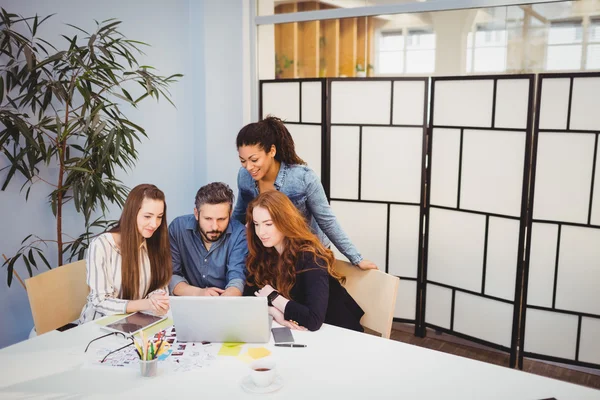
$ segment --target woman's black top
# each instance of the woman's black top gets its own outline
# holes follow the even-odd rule
[[[285,307],[284,319],[294,321],[312,331],[318,330],[324,322],[333,325],[362,332],[364,331],[359,321],[365,313],[340,283],[328,273],[327,269],[318,264],[311,253],[302,252],[296,264],[296,282],[290,291],[290,300]],[[248,281],[244,291],[244,295],[253,295],[259,288],[248,284],[254,283],[252,276],[248,276]]]

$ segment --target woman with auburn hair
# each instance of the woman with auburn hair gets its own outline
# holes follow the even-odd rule
[[[326,248],[310,230],[304,218],[285,194],[277,191],[269,191],[261,194],[249,204],[247,215],[247,238],[249,253],[246,264],[248,273],[245,293],[268,298],[269,312],[279,324],[295,329],[318,330],[324,322],[345,328],[363,331],[359,321],[364,313],[360,307],[341,285],[344,280],[333,268],[335,259],[332,251]]]
[[[108,315],[144,311],[163,316],[169,309],[168,284],[172,275],[171,256],[167,227],[165,222],[167,209],[164,193],[152,184],[141,184],[132,189],[127,198],[117,225],[110,231],[100,235],[91,242],[87,252],[86,262],[87,268],[87,281],[90,291],[79,320],[80,324]]]
[[[364,259],[340,225],[330,206],[319,178],[296,153],[293,138],[281,119],[273,116],[268,116],[263,120],[244,126],[237,135],[236,143],[239,157],[242,167],[239,171],[237,180],[239,191],[237,202],[232,216],[244,224],[248,204],[261,193],[272,190],[277,190],[287,195],[306,220],[312,230],[327,248],[331,242],[355,265],[362,269],[377,269],[376,265],[371,261]]]

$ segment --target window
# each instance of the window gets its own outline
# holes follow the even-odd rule
[[[409,30],[408,33],[406,43],[406,73],[433,73],[435,69],[435,35],[432,31],[422,30]]]
[[[418,74],[433,73],[435,69],[435,35],[432,30],[420,29],[405,29],[404,31],[386,32],[382,32],[379,42],[378,61],[378,68],[377,72],[383,74]]]
[[[507,30],[504,28],[480,26],[476,26],[467,36],[467,73],[480,72],[503,72],[506,70],[507,52]]]
[[[586,69],[589,70],[596,69],[600,69],[600,19],[591,19],[589,26],[589,31],[587,51]]]
[[[568,21],[552,22],[549,28],[546,57],[546,69],[550,71],[565,70],[581,70],[583,30],[581,20],[577,21]]]
[[[387,74],[402,73],[404,69],[404,35],[400,32],[386,32],[381,34],[379,52],[379,61],[378,65],[379,69],[379,73]]]

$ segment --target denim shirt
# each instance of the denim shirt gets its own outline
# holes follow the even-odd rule
[[[176,285],[182,282],[201,288],[216,287],[223,289],[234,287],[243,292],[246,279],[245,263],[248,252],[245,227],[236,220],[231,219],[225,232],[217,241],[212,243],[210,250],[206,250],[199,231],[198,223],[193,214],[189,214],[175,218],[169,226],[169,235],[173,266],[173,274],[168,288],[172,294]]]
[[[305,217],[312,230],[326,247],[331,243],[354,264],[358,264],[363,258],[341,227],[332,211],[319,178],[311,169],[303,165],[289,165],[282,162],[278,174],[274,183],[275,189],[285,194]],[[245,224],[246,220],[246,211],[249,203],[259,195],[258,184],[246,169],[240,168],[237,181],[239,193],[232,217]]]

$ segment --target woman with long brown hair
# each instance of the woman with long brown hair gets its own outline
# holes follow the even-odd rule
[[[285,194],[277,191],[269,191],[261,194],[249,204],[247,215],[247,238],[249,253],[247,260],[247,284],[245,294],[267,297],[269,304],[269,312],[279,324],[295,329],[318,330],[324,322],[338,326],[359,331],[363,330],[359,322],[364,312],[340,284],[345,279],[334,270],[334,256],[311,231],[304,218]]]
[[[164,193],[152,184],[141,184],[132,189],[127,198],[118,224],[110,231],[100,235],[91,242],[86,256],[87,274],[87,281],[90,291],[85,305],[80,316],[79,323],[84,323],[106,315],[143,311],[161,315],[165,314],[169,309],[168,284],[172,275],[171,258],[167,227],[165,222],[167,209]]]

